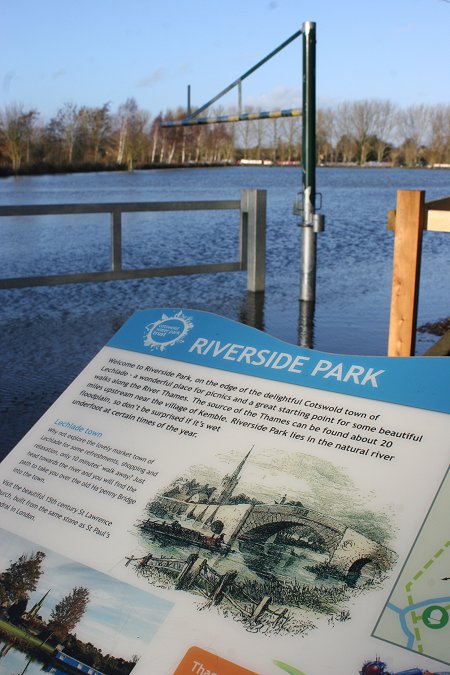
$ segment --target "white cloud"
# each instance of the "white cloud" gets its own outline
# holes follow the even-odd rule
[[[5,94],[9,93],[10,88],[11,84],[16,77],[15,72],[11,70],[7,72],[3,78],[2,89],[4,93]]]
[[[163,80],[166,76],[166,72],[164,68],[158,68],[151,73],[147,76],[141,79],[137,83],[137,87],[150,87],[159,82]]]
[[[52,79],[58,79],[64,77],[67,73],[68,72],[64,69],[60,69],[55,71],[51,74]]]
[[[285,85],[280,85],[269,91],[259,96],[253,97],[245,98],[244,105],[250,105],[261,110],[266,111],[295,108],[300,108],[302,101],[302,96],[300,88],[289,87]]]

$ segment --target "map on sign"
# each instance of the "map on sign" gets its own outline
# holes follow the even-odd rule
[[[419,653],[450,664],[450,539],[448,509],[450,494],[450,470],[449,470],[395,586],[373,633],[377,637]]]

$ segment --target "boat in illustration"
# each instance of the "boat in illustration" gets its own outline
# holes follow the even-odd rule
[[[177,521],[168,522],[160,521],[149,518],[142,522],[140,526],[142,530],[155,535],[160,535],[167,537],[189,544],[212,551],[226,554],[230,551],[230,547],[223,540],[223,534],[216,535],[206,535],[196,530],[184,527]]]

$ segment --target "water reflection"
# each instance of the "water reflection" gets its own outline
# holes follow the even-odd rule
[[[5,642],[5,643],[0,650],[0,659],[7,655],[7,654],[14,645],[15,644],[15,640],[11,640],[10,642]]]
[[[246,566],[260,578],[264,580],[291,582],[295,581],[301,584],[316,585],[316,576],[309,568],[328,559],[329,555],[298,546],[283,546],[273,542],[267,542],[263,544],[252,542],[240,542],[239,549]],[[320,579],[320,585],[339,586],[343,583],[331,578],[326,580]]]
[[[3,644],[0,649],[0,675],[40,675],[44,672],[54,675],[67,675],[68,671],[64,671],[57,667],[52,660],[45,662],[34,656],[30,656],[27,652],[23,652],[15,645],[16,641],[14,639]]]
[[[299,301],[299,314],[298,343],[301,347],[310,348],[314,348],[314,324],[315,302],[311,301]]]
[[[37,659],[22,651],[15,646],[15,640],[4,642],[0,650],[0,673],[7,675],[36,675],[44,671],[56,673],[56,675],[67,675],[60,671],[54,670],[49,666],[46,666],[43,661]]]
[[[256,328],[263,331],[265,330],[265,320],[264,316],[265,298],[265,291],[259,292],[247,292],[241,303],[241,307],[238,318],[239,322]],[[315,301],[299,301],[298,332],[298,345],[310,349],[314,348],[314,335]]]
[[[9,204],[171,200],[234,199],[241,188],[251,185],[268,190],[266,284],[265,294],[246,293],[244,272],[159,278],[2,291],[1,354],[3,358],[0,392],[4,404],[0,421],[0,457],[6,454],[133,312],[152,307],[193,307],[245,322],[290,343],[334,353],[386,355],[391,290],[393,234],[386,230],[387,211],[395,206],[396,189],[426,189],[426,201],[448,194],[448,171],[377,169],[318,169],[317,186],[322,193],[328,226],[318,243],[316,308],[299,301],[299,231],[291,207],[299,184],[299,169],[268,167],[249,168],[237,167],[222,169],[203,169],[24,177],[17,180],[2,179],[2,201]],[[108,269],[110,265],[109,223],[70,219],[64,228],[53,219],[2,218],[0,257],[2,276]],[[238,247],[237,223],[199,212],[188,223],[186,214],[172,215],[155,227],[131,214],[124,225],[124,266],[190,264],[200,261],[235,260]],[[448,286],[450,263],[450,238],[429,231],[423,242],[419,324],[445,317],[449,310],[442,289]],[[421,354],[435,339],[422,336],[419,347]]]
[[[265,327],[264,322],[264,305],[265,295],[264,291],[254,292],[250,292],[248,291],[244,297],[241,306],[238,319],[240,322],[246,324],[263,331]]]
[[[342,581],[333,578],[329,578],[317,580],[316,575],[309,568],[319,564],[328,559],[328,554],[293,544],[283,545],[270,540],[263,543],[252,541],[239,541],[234,543],[230,552],[226,555],[219,555],[206,549],[201,549],[201,558],[206,558],[210,567],[220,574],[238,569],[240,580],[258,581],[277,580],[283,582],[295,582],[299,584],[317,585],[333,587],[342,586]],[[140,535],[154,557],[170,559],[186,560],[190,553],[199,553],[199,548],[193,545],[174,543],[174,540],[160,535],[154,535],[148,532],[142,531]]]

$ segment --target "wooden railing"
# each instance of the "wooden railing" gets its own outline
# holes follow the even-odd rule
[[[0,278],[0,289],[22,288],[27,287],[131,279],[166,276],[224,272],[247,270],[247,290],[255,292],[264,290],[265,280],[266,191],[253,189],[242,190],[240,200],[183,201],[173,202],[147,202],[43,205],[0,206],[0,216],[7,217],[80,214],[110,214],[111,222],[111,270],[105,271],[8,278]],[[152,268],[122,269],[122,214],[136,212],[200,211],[231,210],[240,210],[240,235],[239,260],[234,262],[212,263]]]
[[[392,290],[388,352],[388,356],[414,356],[417,319],[417,312],[420,276],[420,268],[423,231],[450,232],[450,197],[425,203],[425,191],[401,190],[397,192],[397,210],[388,212],[388,229],[395,229]],[[450,343],[449,336],[445,340],[439,341],[440,346],[428,351],[427,355],[447,355]],[[448,290],[443,289],[444,293],[448,296]]]

